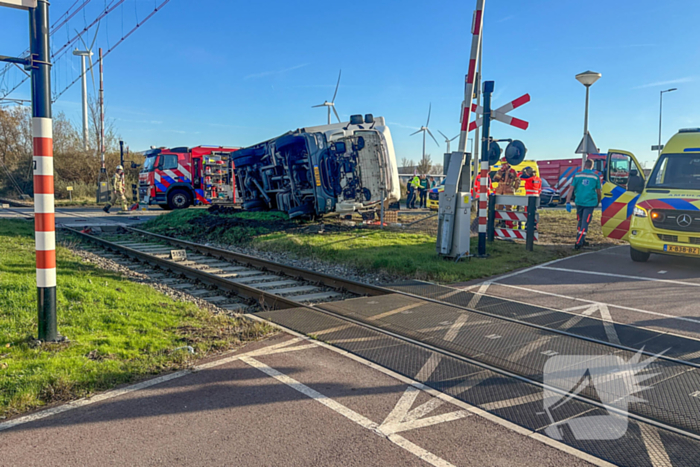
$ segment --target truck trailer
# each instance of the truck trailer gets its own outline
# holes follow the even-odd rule
[[[239,148],[232,148],[212,146],[200,146],[192,148],[182,147],[171,148],[155,148],[144,152],[145,161],[139,176],[139,202],[141,206],[157,205],[164,209],[182,209],[194,205],[208,205],[215,201],[233,204],[236,200],[236,190],[231,155]]]
[[[315,217],[331,213],[346,213],[377,210],[383,202],[386,206],[400,200],[400,185],[392,138],[384,118],[368,115],[352,115],[349,122],[303,128],[288,132],[280,136],[237,151],[231,156],[235,167],[235,177],[243,208],[250,211],[277,210],[287,213],[290,218],[303,217]]]
[[[562,201],[566,200],[567,195],[571,189],[571,185],[574,175],[582,170],[582,158],[575,158],[573,159],[565,159],[538,161],[540,173],[540,177],[548,182],[550,186],[559,192]],[[604,173],[606,161],[606,154],[589,154],[588,158],[594,161],[594,170],[601,174]]]

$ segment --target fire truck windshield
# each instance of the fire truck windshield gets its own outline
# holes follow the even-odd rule
[[[150,172],[154,171],[157,155],[152,155],[154,156],[147,156],[143,166],[142,172]]]

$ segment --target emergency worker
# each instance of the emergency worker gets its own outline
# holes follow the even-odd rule
[[[110,202],[106,204],[103,210],[108,214],[113,204],[121,204],[123,213],[128,210],[125,195],[125,178],[123,168],[121,165],[117,165],[115,173],[111,181],[111,198]]]
[[[520,176],[521,181],[524,181],[524,184],[527,196],[539,196],[542,191],[542,182],[541,178],[537,176],[532,168],[528,166],[524,168]]]
[[[427,194],[429,187],[429,183],[426,175],[420,175],[419,200],[419,208],[427,208]]]
[[[507,162],[504,157],[502,160],[502,165],[495,175],[493,181],[498,183],[496,190],[496,195],[513,195],[520,186],[521,181],[517,173]]]
[[[594,210],[599,204],[602,198],[602,189],[599,175],[593,169],[593,161],[589,159],[585,161],[584,170],[575,175],[572,182],[572,188],[568,193],[566,206],[567,212],[571,212],[572,208],[571,205],[572,195],[576,203],[578,224],[577,225],[577,240],[574,249],[577,250],[588,244],[585,241],[589,226]]]
[[[417,191],[419,190],[421,184],[421,180],[418,175],[414,175],[414,176],[409,183],[409,200],[407,200],[407,208],[412,209],[416,209],[415,203],[417,195]]]

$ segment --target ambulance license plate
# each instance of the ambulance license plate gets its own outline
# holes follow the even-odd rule
[[[700,255],[700,248],[694,247],[690,247],[671,245],[664,245],[664,251],[671,253],[675,253],[689,255]]]

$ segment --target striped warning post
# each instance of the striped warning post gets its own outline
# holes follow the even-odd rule
[[[527,237],[526,231],[522,230],[505,229],[501,228],[494,229],[494,235],[499,238],[509,239],[513,239],[526,240],[526,235]],[[534,232],[534,240],[538,242],[539,236],[538,232]]]
[[[483,13],[485,0],[477,0],[476,8],[473,15],[471,33],[472,31],[472,40],[469,64],[465,84],[465,96],[462,104],[461,127],[459,142],[459,152],[464,153],[468,151],[466,151],[468,136],[468,130],[474,92],[476,72],[478,66],[479,52],[481,43],[483,23]]]
[[[478,232],[485,235],[487,231],[488,213],[488,193],[489,181],[488,177],[489,169],[489,162],[481,160],[480,165],[481,170],[480,177],[479,209],[478,214]]]
[[[34,180],[35,241],[36,247],[36,279],[38,291],[40,314],[44,307],[55,307],[56,281],[55,222],[54,203],[54,177],[52,123],[52,118],[34,117],[32,121]],[[55,312],[50,312],[46,314],[55,316]],[[55,323],[50,323],[49,327],[55,327]]]
[[[514,221],[527,222],[527,213],[523,212],[505,211],[495,211],[495,219]]]

